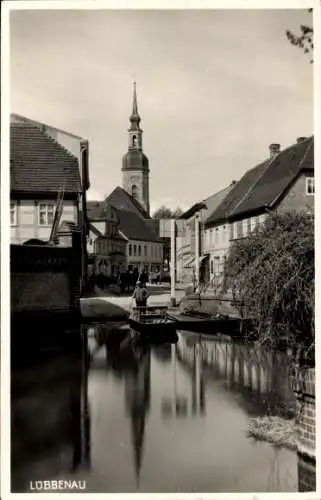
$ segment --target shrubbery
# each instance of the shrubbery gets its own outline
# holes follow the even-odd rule
[[[315,280],[314,259],[314,217],[306,212],[299,213],[291,212],[282,214],[272,213],[249,237],[233,242],[225,267],[225,280],[224,287],[232,292],[236,304],[243,318],[252,318],[260,342],[274,347],[280,338],[286,339],[288,347],[303,345],[306,352],[314,349],[314,284]]]

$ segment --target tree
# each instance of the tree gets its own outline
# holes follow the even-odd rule
[[[302,49],[306,53],[312,53],[314,48],[313,37],[314,32],[312,26],[302,25],[300,27],[300,34],[295,34],[289,30],[286,31],[286,35],[291,44],[296,46]],[[314,62],[311,58],[310,63]],[[309,9],[309,12],[312,12],[312,9]]]
[[[295,349],[299,345],[304,345],[305,350],[313,351],[314,339],[314,217],[305,212],[301,213],[290,212],[283,214],[271,214],[264,223],[246,238],[233,243],[225,265],[225,290],[231,290],[237,307],[244,318],[252,318],[259,341],[272,346],[276,346],[280,337],[286,340],[288,347]]]
[[[178,207],[174,210],[170,210],[172,209],[162,206],[160,208],[155,211],[153,215],[153,219],[165,219],[178,218],[181,214],[182,216],[183,211]]]

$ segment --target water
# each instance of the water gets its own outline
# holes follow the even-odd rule
[[[125,349],[121,356],[103,347],[95,351],[88,377],[83,366],[63,359],[47,362],[45,367],[33,368],[28,390],[13,393],[13,460],[12,477],[14,491],[29,491],[31,481],[49,479],[73,479],[86,480],[86,492],[293,492],[300,490],[299,485],[305,470],[294,451],[276,448],[270,444],[252,440],[246,434],[249,417],[263,415],[268,412],[291,413],[294,401],[286,366],[281,354],[275,356],[224,340],[184,333],[180,335],[178,343],[142,349]],[[53,376],[55,363],[60,375]],[[27,383],[24,375],[23,384]]]

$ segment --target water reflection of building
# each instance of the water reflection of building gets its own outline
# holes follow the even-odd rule
[[[179,390],[177,380],[177,361],[180,359],[177,348],[177,344],[171,344],[172,386],[172,393],[171,397],[165,397],[162,401],[162,415],[167,418],[172,417],[178,418],[185,417],[189,415],[196,416],[201,414],[205,415],[205,395],[201,361],[199,351],[196,345],[192,355],[192,363],[191,378],[192,382],[191,391],[191,404],[189,405],[187,397],[179,393]]]
[[[139,486],[140,474],[142,465],[144,438],[146,421],[150,406],[150,367],[151,359],[150,350],[148,349],[139,362],[125,373],[125,383],[126,411],[131,421],[132,443],[133,441],[135,469],[137,483]]]
[[[76,357],[59,355],[39,362],[35,365],[12,370],[11,379],[11,484],[13,492],[25,492],[29,490],[31,480],[44,480],[53,479],[60,474],[67,475],[70,471],[74,471],[81,465],[89,466],[90,456],[90,431],[89,412],[87,394],[87,367]]]
[[[190,336],[182,334],[178,347],[179,358],[191,369],[195,370],[195,374],[204,372],[222,380],[231,390],[234,386],[239,392],[250,391],[258,396],[256,402],[267,405],[274,410],[280,409],[295,410],[295,400],[291,385],[288,366],[285,361],[285,355],[280,352],[272,352],[246,344],[237,344],[226,339],[206,339],[197,337],[196,341],[192,342]],[[197,362],[201,366],[195,369]]]

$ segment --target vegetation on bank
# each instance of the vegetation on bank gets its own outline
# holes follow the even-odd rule
[[[225,266],[225,278],[224,289],[232,292],[234,303],[242,318],[252,318],[259,344],[274,348],[278,346],[281,340],[285,342],[289,353],[309,359],[309,363],[314,362],[314,332],[315,328],[314,319],[314,290],[315,282],[314,255],[314,218],[312,214],[305,212],[290,212],[281,214],[273,213],[246,238],[235,241],[231,247]],[[298,346],[301,346],[299,355]]]
[[[265,441],[273,444],[279,447],[284,447],[296,451],[297,449],[298,427],[295,419],[287,420],[277,416],[266,416],[262,417],[249,419],[247,435],[259,441]]]

